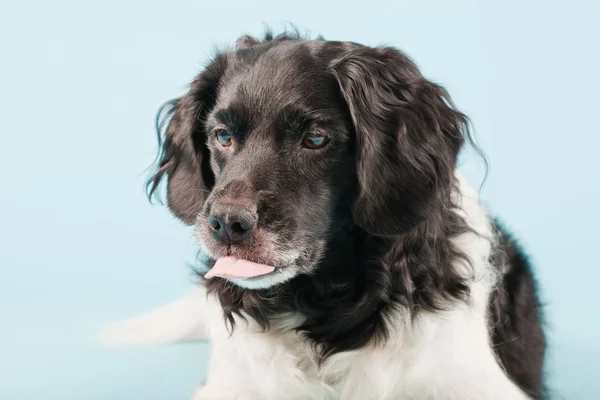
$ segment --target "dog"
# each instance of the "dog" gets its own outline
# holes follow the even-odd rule
[[[206,267],[194,292],[179,301],[109,328],[112,343],[133,345],[205,340],[212,344],[209,372],[193,399],[340,399],[357,400],[380,399],[507,400],[544,398],[543,364],[546,345],[542,312],[533,271],[523,250],[497,220],[493,219],[456,167],[459,150],[472,141],[467,117],[458,110],[443,87],[426,79],[406,54],[392,47],[368,47],[356,43],[306,39],[290,33],[258,39],[244,35],[233,49],[220,52],[193,81],[187,95],[166,104],[159,128],[160,153],[158,167],[149,184],[150,195],[166,180],[168,207],[182,222],[193,226]]]

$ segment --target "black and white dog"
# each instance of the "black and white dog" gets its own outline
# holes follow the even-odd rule
[[[149,185],[152,193],[163,178],[167,181],[168,204],[174,215],[194,227],[201,253],[208,258],[208,268],[195,292],[185,299],[112,327],[109,333],[114,343],[164,343],[189,340],[209,340],[212,344],[209,373],[193,399],[248,399],[271,400],[302,399],[406,399],[499,400],[543,398],[542,370],[545,342],[534,278],[525,256],[508,235],[490,217],[474,192],[456,170],[457,155],[469,136],[467,118],[457,110],[443,88],[425,79],[408,56],[393,48],[370,48],[355,43],[305,39],[287,34],[274,37],[269,34],[262,40],[242,36],[235,50],[221,52],[192,83],[188,94],[168,105],[159,167]]]

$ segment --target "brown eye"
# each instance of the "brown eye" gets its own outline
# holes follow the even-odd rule
[[[329,139],[326,135],[320,133],[314,132],[308,132],[304,137],[302,142],[303,146],[309,149],[318,149],[324,147],[328,143]]]
[[[228,131],[224,130],[218,130],[215,135],[217,141],[221,146],[226,147],[230,146],[232,144],[232,140],[231,135]]]

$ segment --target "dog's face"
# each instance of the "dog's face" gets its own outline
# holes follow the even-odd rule
[[[262,287],[286,280],[300,272],[309,272],[322,256],[332,224],[344,220],[343,215],[350,215],[348,204],[344,204],[344,193],[353,188],[354,176],[350,117],[334,76],[322,72],[323,65],[312,57],[308,48],[291,48],[281,45],[257,60],[253,53],[238,53],[223,74],[214,106],[207,115],[204,131],[210,155],[210,167],[216,181],[207,197],[201,212],[196,215],[195,228],[201,249],[214,260],[227,256],[275,267],[273,272],[260,277],[228,278],[246,287]]]
[[[243,37],[236,52],[222,53],[194,81],[188,94],[176,102],[166,134],[160,167],[152,182],[156,185],[164,174],[168,174],[168,196],[170,209],[185,222],[194,225],[201,250],[214,262],[225,258],[244,261],[240,268],[271,267],[267,272],[228,274],[227,279],[242,287],[253,289],[271,287],[304,273],[313,273],[326,253],[330,239],[348,226],[358,226],[371,234],[383,236],[401,234],[418,224],[438,208],[450,188],[456,157],[463,140],[461,130],[465,118],[453,109],[443,89],[425,80],[411,62],[401,53],[392,49],[373,49],[349,43],[293,40],[278,40],[261,43]]]

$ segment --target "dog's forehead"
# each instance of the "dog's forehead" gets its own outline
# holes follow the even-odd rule
[[[293,104],[297,105],[305,103],[322,103],[327,102],[327,98],[334,94],[336,87],[335,80],[328,69],[328,60],[320,55],[324,48],[315,43],[296,41],[298,42],[282,43],[267,49],[245,50],[229,53],[226,71],[222,77],[217,98],[217,104],[221,107],[226,107],[234,102],[239,102],[249,105],[264,112],[274,111]]]

